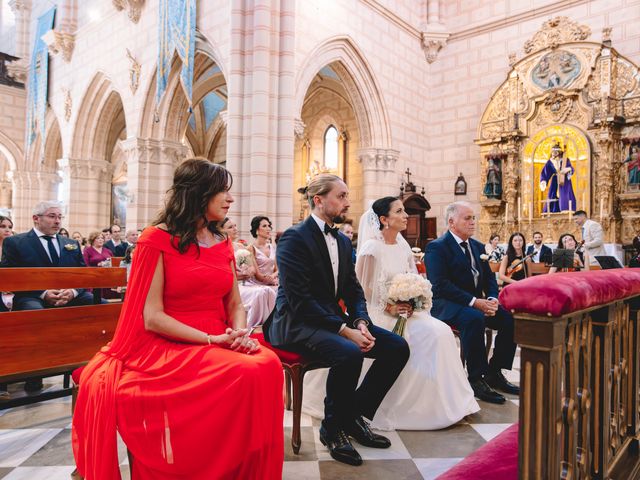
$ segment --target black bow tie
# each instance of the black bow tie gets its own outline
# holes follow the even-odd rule
[[[336,239],[338,236],[338,227],[331,227],[326,223],[325,222],[324,229],[324,234],[330,234],[334,236]]]

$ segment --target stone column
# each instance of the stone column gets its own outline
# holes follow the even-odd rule
[[[358,160],[362,163],[363,177],[363,205],[364,209],[368,208],[373,201],[383,196],[396,194],[399,187],[397,180],[396,165],[399,155],[399,151],[390,149],[366,148],[358,150]]]
[[[12,218],[15,232],[23,232],[31,228],[33,225],[31,218],[31,212],[38,200],[38,185],[37,180],[34,175],[28,172],[18,171],[9,171],[8,176],[12,184],[12,196],[11,200],[12,208]]]
[[[67,228],[81,231],[85,236],[91,231],[100,230],[110,224],[111,187],[112,167],[110,162],[102,160],[61,158],[57,161],[64,174],[65,180],[63,184],[63,197],[67,207],[66,219]]]
[[[276,230],[282,230],[291,224],[292,212],[291,194],[293,188],[295,60],[295,0],[237,0],[231,9],[230,84],[234,86],[229,92],[227,166],[234,176],[233,192],[237,201],[231,213],[237,221],[240,229],[246,232],[251,217],[258,214],[265,214],[270,217]]]
[[[19,58],[7,65],[9,74],[17,81],[21,83],[26,83],[30,57],[29,50],[29,35],[32,0],[10,0],[9,4],[15,16],[16,26],[16,45],[15,56]]]
[[[32,175],[37,183],[38,191],[38,201],[58,200],[58,188],[60,183],[62,182],[62,178],[55,172],[37,172]]]
[[[10,180],[0,180],[0,209],[11,209],[12,203],[12,185]]]
[[[148,225],[156,216],[164,204],[165,195],[172,183],[174,170],[186,157],[187,149],[182,143],[169,141],[137,138],[130,138],[121,142],[121,147],[127,158],[127,181],[130,198],[127,208],[127,229],[142,228]]]

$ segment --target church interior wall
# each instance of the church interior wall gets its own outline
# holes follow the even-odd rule
[[[468,28],[463,36],[454,34],[430,68],[427,110],[430,112],[427,166],[426,171],[428,196],[433,213],[441,217],[446,204],[457,199],[466,199],[476,204],[480,199],[482,181],[479,170],[480,150],[474,143],[479,120],[493,93],[506,79],[509,69],[509,52],[516,52],[517,58],[522,59],[524,43],[551,17],[566,16],[591,28],[590,41],[601,41],[603,26],[612,26],[612,46],[636,64],[640,63],[640,35],[637,26],[640,21],[640,5],[634,0],[600,0],[585,2],[540,2],[532,0],[496,2],[486,0],[471,2],[445,2],[447,24],[454,32],[476,20],[475,28]],[[462,171],[468,183],[467,197],[454,197],[453,188],[456,176]],[[513,22],[494,22],[505,17],[514,18]],[[442,232],[444,227],[439,220],[438,231]],[[526,19],[519,17],[524,11]]]

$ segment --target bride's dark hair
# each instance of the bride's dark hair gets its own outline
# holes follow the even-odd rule
[[[374,201],[371,208],[378,218],[380,220],[380,217],[389,215],[390,209],[393,202],[399,200],[399,197],[387,196]],[[380,231],[384,228],[383,224],[380,222]]]
[[[197,230],[202,223],[215,235],[224,236],[219,227],[218,222],[209,222],[206,217],[209,200],[220,192],[228,191],[232,184],[231,174],[223,167],[206,159],[194,158],[183,161],[174,172],[173,184],[167,193],[167,197],[164,208],[153,223],[153,225],[165,224],[168,232],[174,237],[178,238],[176,249],[181,253],[185,253],[191,244],[198,246],[196,235]],[[175,247],[175,242],[171,242]],[[224,223],[223,219],[220,224]]]

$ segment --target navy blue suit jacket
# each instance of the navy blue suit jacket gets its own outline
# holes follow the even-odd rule
[[[480,255],[485,251],[482,243],[472,238],[468,240],[471,251],[479,271],[478,286],[475,286],[472,272],[466,257],[462,250],[450,232],[446,232],[444,235],[428,244],[425,253],[425,262],[428,278],[432,284],[433,300],[432,315],[444,321],[449,321],[457,315],[461,309],[468,306],[473,297],[481,298],[498,297],[498,288],[495,275],[491,270],[488,262],[480,259]]]
[[[6,238],[3,243],[2,254],[2,258],[0,262],[0,267],[86,267],[78,241],[57,235],[56,235],[60,248],[60,257],[58,265],[54,265],[50,259],[45,248],[33,229],[28,232]],[[43,291],[36,291],[32,292],[16,292],[16,296],[20,296],[39,297]],[[79,295],[85,290],[77,289]]]
[[[550,248],[543,244],[540,251],[539,262],[545,263],[550,265],[552,261],[552,251]],[[525,254],[530,255],[533,251],[533,245],[529,245],[526,250]]]
[[[126,253],[127,248],[130,247],[128,243],[123,241],[117,246],[115,246],[112,240],[108,240],[110,241],[105,242],[104,247],[108,249],[112,252],[113,256],[120,257],[124,257]]]
[[[362,289],[356,277],[352,257],[352,246],[350,240],[340,232],[337,239],[339,258],[338,285],[336,294],[329,252],[323,234],[314,219],[310,216],[305,221],[287,229],[279,240],[276,257],[279,274],[279,287],[274,314],[265,327],[267,338],[273,345],[285,345],[304,341],[320,328],[337,333],[343,323],[354,328],[353,322],[358,319],[364,319],[371,323],[366,307],[366,303]],[[349,316],[345,315],[338,303],[339,299],[344,300]]]

